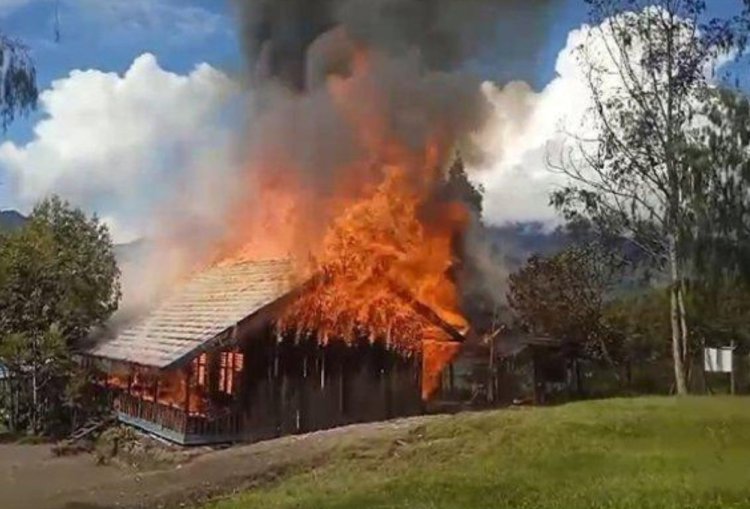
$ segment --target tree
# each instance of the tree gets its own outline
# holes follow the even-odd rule
[[[617,335],[620,348],[619,360],[625,368],[625,380],[628,388],[633,389],[633,368],[636,367],[651,375],[645,379],[647,392],[667,389],[660,379],[662,371],[660,361],[670,358],[669,351],[670,324],[669,319],[669,298],[660,288],[638,288],[637,291],[622,292],[607,303],[603,313],[603,319],[609,329]]]
[[[36,108],[38,93],[36,81],[36,72],[33,62],[30,57],[28,48],[19,41],[0,34],[0,124],[4,132],[19,114],[24,115]]]
[[[484,189],[480,186],[473,184],[469,179],[467,174],[462,156],[458,154],[448,171],[445,183],[442,190],[442,198],[448,201],[456,201],[464,204],[477,218],[481,218],[483,207]]]
[[[567,146],[552,165],[568,176],[570,185],[552,194],[551,202],[570,220],[585,216],[601,230],[626,236],[648,254],[654,266],[663,271],[669,284],[672,353],[677,394],[687,394],[686,361],[689,357],[688,338],[689,334],[685,302],[686,276],[690,264],[688,232],[694,228],[695,211],[693,197],[705,184],[690,171],[690,149],[696,139],[690,137],[699,123],[700,109],[710,95],[709,72],[720,58],[743,48],[747,41],[747,20],[742,18],[703,20],[706,6],[703,0],[661,0],[657,1],[623,0],[588,0],[594,25],[585,41],[578,49],[579,62],[585,73],[593,104],[590,114],[594,138],[573,137],[574,147]]]
[[[715,285],[725,287],[736,279],[750,284],[750,99],[742,93],[725,89],[711,90],[703,110],[704,124],[691,133],[686,161],[690,165],[691,191],[687,196],[693,215],[689,229],[683,233],[690,247],[691,273],[702,275],[702,285]]]
[[[546,335],[562,341],[564,350],[571,359],[586,358],[605,361],[610,367],[616,367],[618,355],[617,336],[602,318],[611,286],[617,279],[620,263],[612,254],[592,244],[586,247],[572,247],[550,258],[532,256],[523,268],[510,276],[508,302],[526,328],[536,333]]]
[[[117,308],[120,296],[119,275],[108,230],[96,217],[86,218],[85,213],[54,197],[42,202],[35,208],[27,224],[17,232],[8,235],[0,245],[0,360],[10,368],[12,377],[17,384],[10,422],[17,429],[24,427],[35,433],[47,430],[51,426],[50,416],[60,414],[72,371],[71,354],[77,343],[86,337],[92,327],[103,324]]]
[[[482,214],[484,194],[483,188],[471,182],[466,171],[462,156],[457,154],[438,190],[437,199],[439,203],[460,204],[467,217],[465,228],[457,228],[452,239],[452,252],[454,259],[451,277],[460,282],[459,286],[464,292],[461,296],[463,311],[480,321],[495,315],[496,299],[488,290],[482,279],[486,277],[487,273],[477,255],[484,248],[485,230],[482,221]],[[492,292],[498,288],[491,288]]]

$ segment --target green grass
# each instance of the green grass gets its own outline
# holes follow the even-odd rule
[[[343,447],[324,464],[311,471],[290,474],[276,482],[210,505],[206,509],[347,508],[515,508],[567,509],[576,508],[750,508],[750,398],[715,398],[668,399],[664,398],[624,399],[577,403],[553,408],[525,409],[458,415],[431,422],[402,441],[375,441],[355,448]]]

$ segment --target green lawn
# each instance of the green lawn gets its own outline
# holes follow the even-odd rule
[[[510,410],[445,417],[416,431],[406,441],[369,443],[356,448],[343,448],[315,470],[289,474],[276,482],[206,507],[213,509],[344,508],[562,508],[750,508],[750,398],[713,398],[668,399],[664,398],[624,399],[577,403],[554,408]]]

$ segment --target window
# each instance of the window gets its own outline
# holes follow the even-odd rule
[[[244,360],[243,354],[239,352],[232,351],[228,352],[221,352],[220,359],[220,367],[219,390],[230,395],[234,394],[236,386],[239,381],[239,374],[241,373]]]
[[[194,372],[196,376],[195,381],[197,387],[204,388],[207,384],[207,358],[205,353],[194,360],[193,372]]]

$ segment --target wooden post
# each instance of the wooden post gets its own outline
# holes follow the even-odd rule
[[[338,352],[339,372],[339,385],[338,389],[339,397],[339,416],[342,424],[347,421],[346,416],[347,412],[346,397],[346,385],[347,373],[346,364],[350,353],[347,349],[347,347],[340,347]]]
[[[540,391],[540,375],[538,367],[538,357],[536,348],[532,346],[531,349],[533,380],[534,402],[537,405],[541,404],[543,398],[542,391]]]
[[[419,396],[419,413],[425,413],[427,409],[426,407],[426,403],[423,397],[423,387],[424,379],[423,381],[424,357],[424,343],[423,341],[421,352],[414,355],[413,365],[415,372],[415,376],[417,387],[417,392]]]
[[[488,376],[487,399],[489,404],[494,404],[495,400],[495,342],[494,335],[489,336],[489,355],[488,372]]]
[[[325,389],[325,352],[324,348],[319,347],[318,349],[320,357],[320,389],[323,390]]]
[[[298,381],[298,393],[297,416],[297,432],[301,432],[307,429],[306,419],[307,419],[306,411],[307,401],[308,366],[308,357],[309,353],[305,348],[302,352],[303,356],[302,377]]]
[[[731,357],[730,368],[730,394],[735,396],[736,392],[736,381],[734,361],[734,352],[736,348],[736,342],[733,340],[730,345],[731,353],[730,352]]]
[[[386,352],[386,362],[387,370],[385,374],[386,406],[386,416],[389,420],[394,417],[393,400],[393,380],[394,373],[397,368],[397,361],[393,358],[391,352]]]
[[[185,382],[186,386],[185,395],[184,406],[184,410],[187,416],[191,415],[190,414],[190,403],[191,389],[192,369],[191,364],[188,364],[184,371]]]
[[[339,377],[339,412],[343,421],[346,412],[345,405],[345,380],[346,378],[345,373],[345,369],[343,359],[340,364]]]

